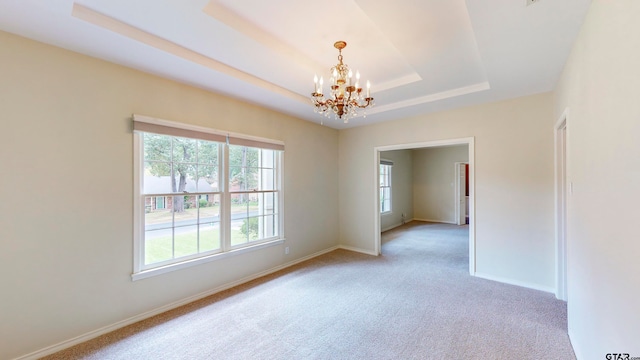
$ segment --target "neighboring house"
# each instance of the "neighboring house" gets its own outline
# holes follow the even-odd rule
[[[204,179],[201,178],[197,183],[192,179],[188,178],[186,183],[184,192],[185,200],[185,205],[187,208],[196,206],[196,201],[195,197],[189,197],[188,194],[198,192],[209,192],[217,188],[217,183],[211,184]],[[170,176],[158,176],[148,175],[144,177],[145,191],[149,194],[163,194],[170,193],[172,188]],[[145,205],[146,211],[150,211],[162,209],[173,209],[173,203],[168,196],[145,196]],[[209,202],[209,195],[205,194],[197,196],[197,199],[205,199]]]

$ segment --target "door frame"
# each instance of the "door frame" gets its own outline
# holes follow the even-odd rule
[[[476,271],[475,226],[475,145],[475,137],[464,138],[448,139],[414,143],[379,146],[373,148],[373,160],[372,165],[374,169],[374,191],[373,196],[375,200],[376,206],[374,206],[374,248],[375,254],[381,254],[380,202],[379,193],[379,171],[380,151],[402,150],[459,145],[468,145],[468,156],[469,170],[467,175],[469,176],[469,271],[471,275],[475,276]]]
[[[556,297],[561,300],[567,301],[568,297],[567,284],[568,251],[567,230],[568,200],[570,193],[570,184],[568,174],[568,128],[569,109],[567,107],[554,126],[554,165],[555,199],[554,203],[555,207],[555,234],[556,256]]]

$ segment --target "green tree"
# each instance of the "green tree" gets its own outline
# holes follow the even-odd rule
[[[169,176],[171,180],[171,193],[184,193],[188,178],[197,183],[199,178],[205,178],[209,184],[218,184],[218,144],[214,142],[146,133],[144,137],[145,169],[155,176]],[[184,196],[173,196],[173,212],[184,212]],[[198,189],[198,191],[211,191],[211,189]]]

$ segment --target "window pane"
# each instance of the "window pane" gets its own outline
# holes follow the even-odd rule
[[[198,200],[199,210],[199,222],[200,224],[220,221],[220,194],[209,194],[207,195],[200,195]]]
[[[264,168],[260,170],[260,179],[259,190],[275,190],[275,185],[274,170],[272,169],[266,169]]]
[[[234,145],[229,145],[229,162],[230,166],[237,167],[257,167],[258,163],[259,149],[242,146]]]
[[[231,221],[231,246],[233,246],[248,243],[248,235],[245,227],[243,230],[243,226],[247,218],[240,218]]]
[[[172,209],[173,203],[173,197],[169,196],[165,197],[145,196],[145,229],[146,231],[171,228],[173,225],[173,213]],[[159,198],[164,199],[164,208],[158,208]]]
[[[255,148],[233,145],[229,145],[229,163],[230,167],[229,172],[229,185],[231,191],[243,191],[257,189],[259,184],[258,173],[258,169],[260,150]]]
[[[381,211],[386,212],[391,210],[391,205],[390,188],[386,187],[388,188],[382,188],[381,191]]]
[[[145,231],[145,264],[150,264],[173,259],[173,245],[172,238],[173,228],[159,230]]]
[[[231,194],[231,210],[232,220],[240,217],[247,217],[249,212],[249,194]]]
[[[274,168],[275,166],[275,156],[276,152],[273,150],[263,149],[262,151],[261,162],[258,166],[265,168]]]
[[[277,207],[277,202],[276,204],[277,198],[276,193],[264,193],[262,197],[258,199],[263,203],[259,204],[259,208],[261,211],[261,215],[263,215],[274,214]]]
[[[221,248],[220,237],[220,222],[212,222],[208,223],[199,225],[199,232],[200,252],[204,252],[208,251],[217,250]]]
[[[261,231],[263,234],[264,238],[267,238],[275,236],[277,234],[277,230],[275,222],[275,216],[271,215],[272,216],[266,216],[262,218],[261,227]]]
[[[230,191],[246,191],[246,180],[245,171],[243,171],[243,168],[237,167],[229,167],[229,185]]]
[[[188,163],[173,163],[173,170],[174,182],[171,184],[172,188],[172,192],[183,193],[184,191],[191,192],[197,192],[197,189],[195,179],[196,175],[197,165]]]
[[[259,204],[258,204],[260,196],[263,194],[261,193],[249,193],[248,196],[248,205],[247,203],[248,212],[249,216],[253,216],[258,215],[259,209]]]
[[[245,219],[243,223],[243,230],[246,231],[249,239],[249,241],[255,241],[263,238],[261,233],[260,222],[261,218],[257,217],[250,217]]]
[[[259,169],[257,168],[246,168],[246,190],[261,190],[260,188]]]
[[[172,147],[172,137],[165,135],[160,135],[149,133],[144,133],[143,137],[144,153],[144,161],[152,161],[169,162],[171,161]]]
[[[175,248],[174,253],[174,257],[176,258],[184,256],[191,255],[198,253],[198,226],[185,226],[181,227],[176,227],[174,230],[174,244]]]
[[[220,190],[219,184],[219,180],[218,167],[214,165],[198,165],[198,173],[197,192],[216,192]]]
[[[143,185],[145,194],[156,194],[169,193],[173,192],[171,180],[171,163],[157,162],[145,162],[144,167]]]
[[[198,164],[209,164],[217,167],[219,163],[218,158],[219,160],[218,154],[219,144],[215,142],[206,141],[202,140],[198,140]]]
[[[173,197],[174,221],[175,221],[174,226],[196,225],[198,221],[198,212],[197,205],[198,207],[198,202],[195,195],[177,196]]]
[[[175,163],[196,163],[196,140],[192,139],[173,137],[173,156],[172,161]]]

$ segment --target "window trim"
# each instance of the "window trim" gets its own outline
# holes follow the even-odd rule
[[[133,231],[133,238],[134,262],[131,276],[134,281],[201,264],[273,246],[280,245],[285,242],[284,224],[284,174],[284,143],[281,141],[222,131],[133,114],[133,164],[134,168]],[[273,191],[278,193],[278,236],[251,242],[241,246],[227,246],[225,239],[230,229],[230,191],[224,187],[228,180],[229,169],[228,158],[228,146],[224,146],[225,150],[220,169],[220,178],[224,180],[219,191],[221,195],[221,248],[213,253],[207,253],[202,256],[194,255],[185,257],[180,261],[149,268],[145,267],[144,259],[145,207],[143,187],[143,177],[144,153],[142,137],[143,132],[160,133],[164,135],[193,138],[200,134],[205,134],[206,138],[197,137],[196,139],[219,141],[221,135],[227,145],[232,144],[281,151],[277,160],[277,188]]]

